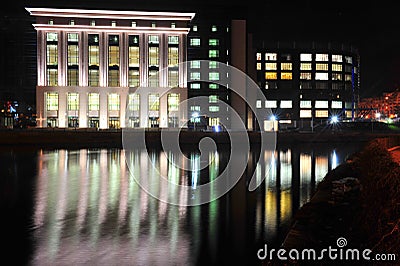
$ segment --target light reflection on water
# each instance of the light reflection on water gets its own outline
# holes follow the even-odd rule
[[[127,156],[124,150],[86,150],[67,150],[39,151],[37,155],[37,175],[35,175],[33,216],[32,223],[33,250],[31,256],[31,264],[38,265],[63,264],[108,265],[178,265],[213,264],[239,261],[256,262],[256,251],[266,243],[277,246],[281,240],[295,211],[310,199],[317,184],[329,170],[341,163],[347,155],[355,150],[339,150],[329,147],[319,151],[286,147],[273,151],[264,151],[260,153],[259,167],[255,167],[257,152],[251,152],[247,174],[228,194],[205,205],[191,207],[175,206],[157,200],[143,191],[135,181],[132,175],[147,179],[154,194],[176,199],[184,205],[190,198],[198,196],[195,192],[200,184],[214,180],[225,167],[229,156],[223,152],[209,153],[210,166],[200,171],[200,156],[195,153],[188,153],[193,171],[189,172],[176,168],[174,161],[183,159],[173,155],[171,161],[166,160],[161,151],[135,151]],[[159,186],[157,180],[160,174],[173,183],[191,185],[193,193],[189,195],[180,194],[172,187]],[[246,185],[255,169],[255,178],[260,179],[265,175],[266,179],[255,192],[247,192]],[[158,172],[148,165],[147,156],[151,156],[157,167]],[[210,193],[217,193],[211,189]]]

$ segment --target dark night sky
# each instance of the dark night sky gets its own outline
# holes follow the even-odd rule
[[[284,1],[272,0],[259,1],[255,0],[247,0],[240,4],[232,1],[212,0],[195,0],[191,1],[175,0],[88,0],[84,1],[70,0],[13,0],[9,6],[0,11],[4,14],[23,10],[24,6],[39,7],[56,7],[131,10],[195,11],[200,7],[206,10],[212,10],[214,6],[218,7],[233,6],[239,7],[247,18],[250,31],[256,36],[268,36],[268,39],[275,40],[336,41],[354,44],[359,50],[361,60],[361,97],[379,95],[384,91],[390,91],[400,87],[400,26],[399,11],[388,0],[374,1],[369,0],[360,2],[346,0],[326,1],[308,0],[304,1],[288,0]]]

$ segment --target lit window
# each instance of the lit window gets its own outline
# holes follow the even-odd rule
[[[342,71],[342,65],[340,64],[332,64],[332,71]]]
[[[301,63],[300,66],[300,70],[312,70],[312,64],[310,63]]]
[[[210,72],[209,75],[209,80],[212,81],[218,81],[219,79],[219,73],[217,72]]]
[[[135,93],[136,94],[129,94],[128,99],[128,110],[133,111],[139,111],[140,109],[140,95]]]
[[[149,94],[148,97],[148,101],[149,111],[159,111],[159,94]]]
[[[113,93],[115,94],[109,94],[108,97],[108,110],[111,111],[119,111],[120,109],[120,96],[121,95]]]
[[[168,36],[168,44],[179,44],[179,36]]]
[[[350,111],[346,111],[345,114],[346,114],[346,118],[352,118],[353,117],[351,109]]]
[[[95,26],[96,25],[96,21],[95,20],[91,20],[90,24],[91,26]]]
[[[179,109],[179,100],[180,98],[178,93],[171,93],[169,94],[168,95],[168,100],[167,98],[168,106],[168,111],[178,111]]]
[[[261,100],[257,100],[256,103],[256,108],[261,108],[262,107],[262,103]]]
[[[47,111],[58,111],[58,93],[56,92],[48,92],[50,93],[46,93],[46,101]]]
[[[291,80],[292,78],[292,73],[290,72],[282,72],[281,75],[281,79],[284,80]]]
[[[324,73],[319,72],[315,73],[315,80],[328,80],[328,73]]]
[[[190,79],[193,80],[200,80],[200,72],[191,72],[190,75]]]
[[[194,61],[190,61],[190,68],[195,69],[201,68],[200,67],[200,61],[198,60],[192,60]]]
[[[328,101],[326,101],[316,100],[315,103],[315,108],[328,108]]]
[[[341,109],[342,107],[342,102],[340,101],[332,101],[331,106],[332,109]]]
[[[151,25],[152,28],[155,28],[156,27],[156,23],[154,22],[152,22]]]
[[[313,107],[310,105],[312,105],[311,100],[301,100],[300,103],[300,108],[309,108]]]
[[[217,26],[215,25],[214,24],[211,28],[212,33],[213,32],[216,32],[217,30]]]
[[[215,69],[219,67],[219,62],[215,61],[209,61],[209,69]]]
[[[132,21],[131,23],[131,27],[136,27],[137,25],[136,21]]]
[[[328,110],[316,110],[316,115],[314,115],[318,118],[327,118],[328,116]]]
[[[58,40],[58,34],[54,32],[49,32],[48,34],[47,32],[46,39],[49,42],[57,42]]]
[[[69,23],[69,25],[75,25],[75,21],[74,20],[70,20]]]
[[[159,44],[159,36],[157,35],[149,35],[148,38],[149,43],[152,44]]]
[[[345,74],[345,81],[352,81],[352,75],[350,74]]]
[[[209,50],[209,58],[214,58],[219,57],[219,50]]]
[[[281,100],[280,104],[280,108],[292,108],[292,101],[290,100]]]
[[[192,83],[191,85],[190,83],[190,88],[193,89],[200,89],[200,84],[198,83]]]
[[[345,102],[345,108],[347,109],[351,109],[352,107],[352,102]]]
[[[256,60],[261,60],[261,53],[256,53]]]
[[[338,81],[342,80],[342,74],[336,73],[332,73],[332,80],[337,80]]]
[[[209,112],[219,112],[219,106],[209,106]]]
[[[301,74],[300,72],[300,79],[305,80],[311,80],[312,78],[312,73],[306,73],[302,72]]]
[[[171,28],[176,28],[176,23],[172,22],[171,24]]]
[[[312,61],[312,54],[308,54],[309,53],[305,54],[300,54],[300,61]]]
[[[219,40],[217,39],[209,39],[209,46],[218,46],[219,44]]]
[[[275,72],[266,72],[265,75],[265,79],[270,80],[276,80],[277,78],[277,73]]]
[[[277,70],[277,63],[265,63],[265,70]]]
[[[67,96],[67,110],[70,111],[75,111],[79,110],[79,94],[77,93],[68,93]]]
[[[316,70],[319,71],[328,71],[328,64],[323,64],[317,63],[316,66]]]
[[[54,22],[51,18],[48,22],[49,25],[53,25],[54,23]]]
[[[265,60],[272,61],[276,61],[277,59],[277,53],[265,53]]]
[[[316,54],[316,61],[329,61],[329,55],[327,54]]]
[[[265,103],[265,108],[277,108],[277,101],[275,100],[266,100]]]
[[[292,70],[292,63],[281,63],[281,70]]]
[[[300,118],[311,118],[312,116],[312,111],[310,110],[300,110]]]
[[[262,68],[261,67],[261,63],[256,63],[256,68],[257,70],[261,70]]]
[[[112,27],[116,27],[116,21],[112,21],[111,24]]]
[[[209,95],[209,103],[218,103],[218,96],[216,95]]]
[[[219,89],[219,85],[217,84],[209,84],[209,89]]]
[[[197,25],[193,25],[192,30],[195,32],[199,31],[198,30],[198,26]]]
[[[190,111],[200,111],[200,109],[201,111],[200,106],[196,105],[194,106],[190,106]]]
[[[343,58],[342,60],[342,55],[332,55],[332,62],[342,62]]]
[[[88,107],[89,111],[98,111],[99,109],[100,98],[99,97],[99,93],[89,93],[88,96]]]
[[[349,64],[352,64],[352,57],[350,56],[345,56],[345,62]]]

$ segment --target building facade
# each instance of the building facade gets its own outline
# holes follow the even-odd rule
[[[179,112],[178,105],[187,98],[186,68],[179,63],[187,61],[186,39],[190,28],[186,25],[194,18],[194,13],[160,12],[119,11],[37,8],[27,8],[28,12],[37,19],[33,26],[37,32],[37,84],[36,91],[37,123],[39,127],[89,127],[102,128],[137,127],[177,127],[186,117],[179,117],[185,112]],[[155,88],[159,87],[168,88],[168,94],[160,95]],[[142,86],[149,89],[139,89],[140,93],[134,92]]]
[[[290,42],[261,42],[256,44],[252,62],[256,70],[256,80],[267,99],[264,103],[258,99],[256,105],[258,109],[270,108],[274,114],[264,120],[264,130],[272,130],[289,128],[308,129],[313,129],[317,126],[324,125],[332,119],[339,120],[353,120],[356,116],[356,112],[358,100],[360,79],[359,72],[359,58],[357,50],[353,47],[342,44],[309,42],[310,43]]]

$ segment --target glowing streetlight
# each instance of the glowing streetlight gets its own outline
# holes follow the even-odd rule
[[[335,115],[336,116],[332,116],[330,122],[331,124],[335,124],[339,122],[339,120],[337,116]]]

